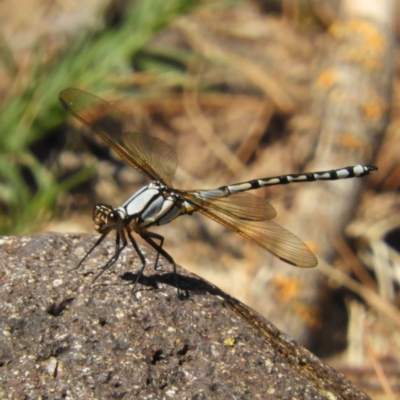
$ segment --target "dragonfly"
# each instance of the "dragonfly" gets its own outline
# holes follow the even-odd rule
[[[373,165],[359,165],[326,171],[284,175],[251,180],[208,190],[180,190],[173,187],[172,182],[177,166],[177,155],[172,147],[160,139],[140,131],[135,124],[132,117],[119,110],[116,106],[97,96],[76,88],[67,88],[58,95],[62,106],[93,131],[119,154],[125,162],[149,178],[151,182],[136,192],[119,207],[115,208],[106,204],[96,204],[93,210],[93,224],[100,237],[73,270],[78,269],[92,252],[112,231],[116,231],[115,252],[95,277],[92,283],[104,272],[117,262],[122,251],[130,242],[138,255],[142,265],[133,287],[134,291],[147,263],[133,235],[137,234],[157,252],[155,265],[156,269],[160,254],[172,265],[176,281],[176,265],[174,259],[163,249],[164,237],[149,230],[149,228],[166,224],[183,215],[198,212],[241,235],[285,262],[294,266],[305,268],[315,267],[318,263],[317,259],[305,243],[296,236],[271,220],[277,215],[276,211],[269,202],[247,192],[262,187],[293,183],[345,179],[365,176],[378,169]]]

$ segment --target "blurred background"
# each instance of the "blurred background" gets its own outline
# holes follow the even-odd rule
[[[68,87],[78,87],[117,104],[120,109],[135,116],[141,130],[166,141],[177,150],[179,165],[173,184],[178,189],[206,189],[256,178],[342,167],[361,163],[378,165],[380,171],[369,177],[345,181],[309,183],[260,189],[255,194],[270,201],[279,214],[275,221],[303,239],[318,257],[320,265],[312,271],[294,268],[276,259],[238,235],[201,216],[183,217],[154,231],[165,236],[165,248],[179,264],[205,278],[253,308],[347,376],[375,399],[394,399],[400,397],[400,314],[399,310],[400,252],[400,140],[397,104],[399,77],[396,1],[366,1],[359,7],[350,1],[226,0],[216,1],[163,0],[68,0],[0,1],[0,234],[21,235],[42,231],[93,233],[91,211],[96,202],[120,206],[132,193],[147,183],[146,178],[127,165],[102,141],[68,114],[58,102],[58,92]]]

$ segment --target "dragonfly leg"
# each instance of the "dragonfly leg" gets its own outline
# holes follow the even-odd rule
[[[157,255],[154,267],[157,270],[158,262],[160,254],[166,258],[170,263],[175,265],[175,263],[172,257],[162,248],[164,241],[164,237],[158,234],[151,232],[147,231],[145,231],[140,234],[143,239],[148,243],[156,250],[157,250]],[[153,240],[155,239],[160,241],[160,243],[158,244]]]
[[[92,247],[85,255],[81,260],[76,267],[70,269],[66,272],[70,272],[79,269],[80,267],[87,258],[98,245],[103,241],[110,231],[105,233],[95,242],[95,243]]]
[[[174,277],[175,281],[175,286],[178,293],[178,297],[181,297],[180,292],[178,286],[178,282],[175,262],[173,259],[162,247],[164,241],[164,237],[158,234],[148,231],[140,232],[140,236],[148,243],[157,251],[157,255],[155,265],[155,269],[157,268],[158,260],[160,254],[166,258],[173,266]],[[159,240],[160,242],[158,245],[153,239]]]
[[[139,280],[147,264],[146,260],[138,245],[136,241],[132,235],[131,231],[127,229],[127,233],[130,240],[132,244],[142,263],[142,266],[140,270],[137,275],[132,291],[133,294],[136,298],[136,287]]]
[[[91,283],[92,284],[107,270],[117,261],[119,257],[121,252],[127,245],[127,240],[125,234],[125,233],[122,229],[121,231],[117,231],[116,236],[116,243],[115,252],[111,259],[109,260],[105,266],[101,268],[101,270],[95,277]],[[121,243],[121,238],[122,240],[122,246]]]
[[[130,230],[127,229],[127,233],[130,240],[133,246],[141,261],[144,268],[146,265],[146,260],[138,245],[136,241],[132,235]]]

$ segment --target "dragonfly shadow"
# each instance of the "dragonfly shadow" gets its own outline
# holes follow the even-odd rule
[[[122,275],[120,278],[133,284],[136,282],[141,285],[153,289],[159,289],[159,285],[160,283],[175,287],[178,291],[178,297],[183,300],[189,298],[191,294],[194,295],[208,293],[212,295],[217,295],[225,298],[226,294],[222,290],[201,278],[191,277],[171,272],[154,274],[150,276],[143,274],[138,278],[138,274],[127,272]],[[135,290],[138,291],[142,291],[140,287]]]

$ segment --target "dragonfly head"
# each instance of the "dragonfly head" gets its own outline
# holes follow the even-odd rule
[[[94,228],[98,233],[103,234],[108,232],[114,229],[119,230],[122,225],[123,219],[119,212],[115,209],[108,205],[100,204],[94,206],[93,213],[93,220]]]

